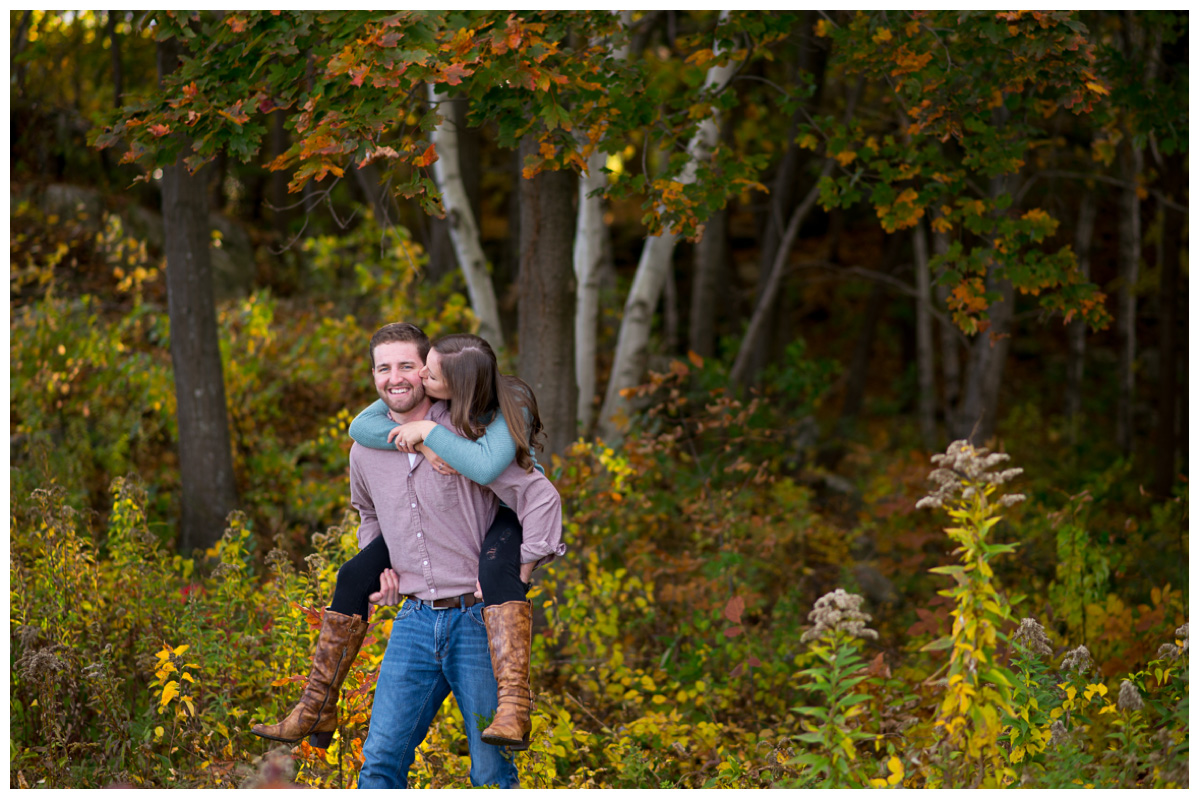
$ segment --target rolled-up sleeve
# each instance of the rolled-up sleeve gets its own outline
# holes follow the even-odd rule
[[[487,486],[505,503],[515,511],[522,527],[521,563],[536,562],[540,565],[565,554],[566,546],[563,539],[561,498],[550,480],[538,471],[527,472],[513,462],[494,482]]]
[[[360,550],[381,535],[381,528],[371,495],[369,485],[357,463],[355,449],[361,445],[356,444],[351,447],[350,460],[350,471],[351,503],[360,515],[360,524],[357,531],[357,539]]]

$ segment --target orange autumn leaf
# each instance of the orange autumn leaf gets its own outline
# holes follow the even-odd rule
[[[432,142],[420,156],[413,160],[412,164],[416,167],[426,167],[433,163],[438,159],[438,155],[435,150],[435,146]]]

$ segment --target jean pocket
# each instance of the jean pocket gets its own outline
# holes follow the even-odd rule
[[[471,617],[471,619],[486,630],[486,625],[483,614],[484,603],[476,603],[476,604],[466,609],[467,615]]]
[[[412,615],[419,604],[418,602],[411,599],[403,599],[403,601],[394,618],[397,621],[403,620]]]

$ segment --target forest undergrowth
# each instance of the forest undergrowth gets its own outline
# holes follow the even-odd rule
[[[731,394],[723,360],[680,359],[633,392],[638,412],[620,449],[581,440],[549,470],[564,500],[568,555],[546,569],[536,582],[533,681],[538,694],[532,746],[516,760],[524,785],[535,787],[1182,787],[1188,782],[1187,482],[1166,498],[1145,496],[1132,463],[1072,437],[1030,397],[1015,400],[990,450],[954,442],[941,454],[923,453],[895,420],[871,422],[831,449],[800,442],[813,426],[824,431],[835,365],[817,348],[797,342],[758,393]],[[337,568],[354,553],[356,520],[348,505],[346,424],[368,397],[365,340],[382,320],[418,319],[432,336],[472,326],[467,302],[448,285],[423,286],[394,264],[422,256],[400,233],[381,242],[378,229],[305,242],[324,305],[263,291],[221,304],[222,346],[241,503],[216,547],[184,555],[172,549],[177,499],[173,399],[163,281],[141,244],[115,220],[52,219],[20,206],[12,219],[11,708],[11,787],[353,786],[369,721],[373,689],[395,609],[379,610],[341,697],[342,726],[329,749],[276,747],[248,733],[252,722],[280,718],[297,698]],[[449,698],[413,765],[410,786],[467,786],[469,765],[461,717]]]

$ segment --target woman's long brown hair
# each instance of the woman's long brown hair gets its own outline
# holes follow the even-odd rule
[[[543,430],[534,393],[527,383],[514,376],[500,374],[494,352],[487,340],[472,334],[451,334],[436,340],[431,346],[439,355],[443,380],[451,396],[449,403],[452,423],[468,438],[475,441],[484,435],[486,428],[481,419],[498,409],[503,414],[516,448],[516,462],[528,472],[534,468],[530,452],[533,447],[541,448],[540,438]]]

